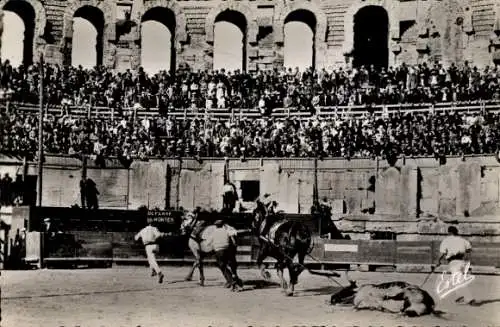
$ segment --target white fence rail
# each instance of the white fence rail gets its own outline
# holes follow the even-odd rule
[[[472,101],[468,102],[427,103],[407,104],[400,104],[378,105],[370,108],[366,106],[347,106],[325,107],[316,107],[316,115],[323,118],[333,117],[337,115],[341,116],[354,118],[361,117],[371,112],[376,115],[382,116],[400,112],[404,113],[411,112],[441,112],[448,111],[471,112],[489,112],[496,113],[500,112],[500,101]],[[178,119],[190,119],[194,118],[205,119],[226,119],[255,118],[262,117],[258,109],[170,109],[164,115]],[[118,113],[111,108],[105,107],[95,107],[85,106],[81,107],[71,106],[68,111],[74,116],[101,119],[107,119],[117,117]],[[277,108],[272,111],[271,116],[278,119],[295,118],[309,118],[312,114],[306,111],[301,111],[295,108]],[[36,104],[4,102],[0,104],[1,111],[32,113],[38,112],[39,108]],[[128,115],[132,115],[140,119],[150,117],[160,116],[160,112],[157,108],[145,109],[126,108],[122,111]],[[44,108],[45,113],[56,116],[61,116],[63,112],[62,106],[48,106]]]

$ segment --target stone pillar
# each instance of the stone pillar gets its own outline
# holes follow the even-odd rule
[[[492,51],[492,59],[495,64],[500,65],[500,3],[497,2],[495,9],[495,22],[493,30],[493,36],[491,41],[490,39]]]
[[[459,216],[467,216],[480,207],[481,203],[481,168],[479,164],[475,163],[462,163],[457,168],[458,176],[457,189],[456,214]]]
[[[418,181],[418,171],[417,167],[409,166],[403,166],[401,169],[401,175],[400,179],[402,196],[401,194],[400,206],[401,216],[404,220],[404,218],[415,218],[417,214],[417,203]]]
[[[3,33],[4,26],[3,22],[4,14],[3,10],[1,11],[0,12],[0,50],[2,46],[2,45],[1,41]]]
[[[396,167],[391,167],[381,172],[377,175],[375,191],[376,207],[377,214],[398,216],[400,214],[401,200],[401,174]]]

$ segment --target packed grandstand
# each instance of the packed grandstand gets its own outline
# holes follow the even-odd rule
[[[407,66],[378,70],[372,67],[301,72],[289,69],[252,73],[217,71],[213,72],[180,70],[172,74],[164,72],[149,76],[142,70],[116,73],[104,68],[85,70],[80,67],[63,67],[46,64],[44,68],[44,95],[47,107],[58,108],[58,114],[44,115],[44,144],[46,153],[124,157],[132,159],[154,157],[340,157],[436,156],[493,153],[498,152],[500,117],[496,112],[457,110],[445,106],[445,110],[436,113],[427,106],[425,110],[396,111],[378,116],[370,109],[378,105],[460,103],[500,101],[500,69],[496,67],[476,68],[466,63],[459,67],[455,65],[446,68],[439,64]],[[1,63],[0,80],[4,97],[0,122],[1,152],[19,155],[35,155],[37,148],[38,115],[22,110],[24,105],[37,104],[39,100],[39,68],[35,66],[14,68],[6,61]],[[360,118],[345,113],[323,116],[317,114],[321,107],[345,107],[362,106],[366,109]],[[96,117],[76,115],[71,111],[83,107],[107,107],[117,114],[112,117]],[[213,110],[231,111],[238,108],[240,114],[223,119],[207,119],[206,112]],[[290,115],[284,119],[276,119],[272,113],[280,107],[290,111],[308,113],[306,118]],[[177,119],[169,113],[179,110],[186,112],[204,112],[205,116]],[[157,112],[155,116],[128,115],[127,110],[132,107]],[[260,116],[250,118],[244,114],[245,110],[258,112]]]

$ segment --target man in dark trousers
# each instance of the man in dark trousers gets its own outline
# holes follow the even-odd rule
[[[238,196],[236,191],[236,187],[231,182],[227,181],[224,186],[223,189],[223,211],[229,213],[233,212],[233,211],[235,207],[237,199],[238,201]]]
[[[241,291],[243,288],[243,283],[237,274],[236,249],[237,248],[235,236],[236,236],[236,231],[229,227],[224,226],[224,222],[218,219],[215,223],[216,228],[209,239],[209,243],[214,251],[218,266],[222,272],[226,280],[226,287],[232,287],[232,291]]]
[[[95,183],[92,179],[88,178],[87,178],[85,183],[86,203],[88,208],[97,210],[99,206],[98,205],[98,200],[97,195],[101,194],[97,191],[97,187]]]
[[[12,188],[12,184],[13,180],[12,179],[9,175],[10,174],[6,173],[0,182],[0,196],[1,196],[0,200],[1,204],[6,205],[10,205],[12,201],[12,193],[11,195]]]
[[[84,210],[86,207],[86,177],[82,175],[82,179],[80,181],[80,192],[81,202],[81,206]]]

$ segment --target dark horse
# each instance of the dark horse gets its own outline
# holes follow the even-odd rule
[[[257,201],[257,207],[253,213],[252,229],[259,240],[259,247],[257,263],[262,275],[267,280],[271,278],[270,273],[266,270],[263,262],[268,256],[277,259],[276,269],[283,289],[288,296],[292,296],[300,274],[304,269],[304,257],[312,251],[312,239],[311,234],[307,226],[302,223],[289,221],[285,219],[280,219],[279,215],[267,215],[267,210],[262,202]],[[286,281],[283,274],[284,268],[288,269],[290,277],[289,285]],[[296,255],[298,258],[298,264],[292,262]]]

